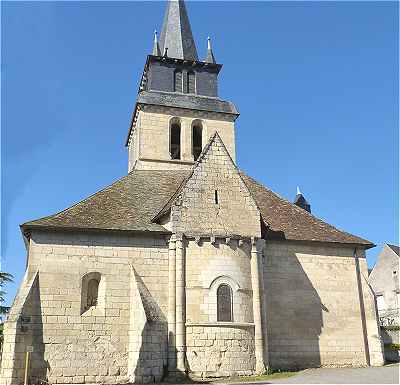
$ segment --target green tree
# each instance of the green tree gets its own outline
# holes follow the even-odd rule
[[[5,314],[8,312],[9,308],[5,306],[1,306],[5,299],[4,298],[4,297],[6,293],[3,289],[3,286],[5,282],[12,282],[13,278],[13,277],[10,273],[2,272],[0,270],[0,316]]]
[[[7,282],[12,282],[13,277],[10,273],[2,272],[0,270],[0,352],[2,347],[3,339],[3,324],[1,316],[5,314],[9,311],[9,307],[3,306],[2,305],[5,299],[4,297],[6,293],[3,289],[4,283]]]

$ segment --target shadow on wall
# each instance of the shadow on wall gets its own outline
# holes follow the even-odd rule
[[[40,292],[39,273],[38,274],[30,292],[26,300],[16,325],[17,333],[15,347],[15,356],[16,363],[13,367],[13,378],[17,378],[22,382],[24,373],[25,356],[29,346],[33,347],[33,352],[30,353],[29,383],[36,383],[42,380],[47,380],[47,372],[50,368],[47,362],[44,358],[44,353],[45,347],[43,339],[43,329]]]
[[[329,312],[328,308],[323,304],[317,292],[294,253],[286,253],[286,256],[266,256],[267,262],[266,270],[264,277],[267,306],[267,314],[268,336],[270,367],[275,368],[282,368],[299,369],[309,367],[321,367],[321,360],[319,344],[319,337],[322,331],[323,323],[323,312]]]
[[[134,372],[135,378],[135,383],[149,383],[160,382],[165,375],[167,370],[167,345],[168,327],[166,318],[158,304],[151,294],[139,275],[135,271],[135,276],[140,296],[146,315],[147,320],[142,330],[141,337],[141,342],[135,370]]]

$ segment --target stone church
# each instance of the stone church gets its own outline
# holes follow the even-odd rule
[[[308,203],[299,192],[294,205],[241,171],[235,160],[235,122],[239,114],[234,104],[218,97],[218,75],[223,65],[217,63],[209,40],[205,58],[199,60],[184,1],[168,1],[162,31],[145,63],[126,143],[129,156],[128,174],[109,186],[59,213],[25,223],[21,227],[27,251],[26,272],[5,324],[0,377],[0,384],[20,384],[24,377],[25,352],[32,349],[29,375],[31,382],[45,380],[51,383],[147,383],[188,374],[207,377],[262,373],[268,368],[302,368],[306,367],[383,365],[383,359],[373,296],[367,282],[366,249],[374,246],[371,242],[337,229],[312,215]]]

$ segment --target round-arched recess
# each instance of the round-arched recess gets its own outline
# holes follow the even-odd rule
[[[177,159],[175,160],[181,159],[181,123],[179,118],[175,117],[170,120],[169,127],[169,150],[171,159]]]
[[[203,135],[203,123],[201,120],[197,119],[192,122],[192,154],[195,161],[198,159],[202,151]]]

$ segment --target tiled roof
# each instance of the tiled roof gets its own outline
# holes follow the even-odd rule
[[[400,251],[399,246],[388,244],[386,245],[395,253],[399,256],[400,256]]]
[[[57,228],[69,228],[111,230],[167,232],[161,225],[152,222],[152,219],[176,190],[187,173],[178,171],[152,171],[136,170],[100,191],[69,208],[56,214],[22,224],[22,228],[27,229],[40,227]]]
[[[369,246],[374,246],[371,242],[338,229],[319,219],[305,210],[282,198],[278,195],[245,174],[241,173],[243,179],[247,185],[258,205],[264,222],[268,228],[266,235],[267,239],[286,240],[299,240],[357,244]]]
[[[145,104],[170,107],[193,109],[204,111],[230,114],[235,115],[240,115],[233,103],[228,101],[225,101],[215,97],[209,97],[198,95],[182,94],[169,92],[155,91],[141,91],[138,95],[137,104]]]
[[[86,199],[59,213],[36,220],[25,223],[21,226],[23,230],[42,228],[61,230],[65,229],[139,231],[159,232],[168,233],[166,229],[152,220],[172,197],[189,172],[185,171],[154,171],[134,170],[126,176]],[[337,229],[279,196],[247,175],[240,173],[254,198],[261,212],[262,218],[267,228],[265,235],[267,239],[309,241],[329,242],[362,245],[369,247],[374,246],[371,242]]]

